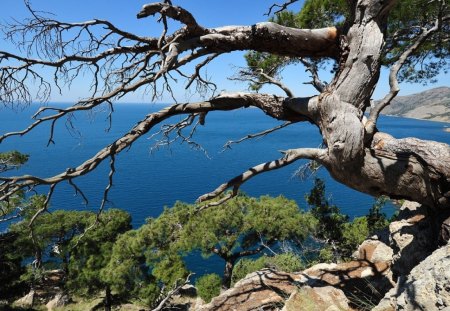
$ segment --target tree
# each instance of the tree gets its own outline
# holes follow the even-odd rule
[[[416,201],[435,209],[450,208],[450,148],[447,144],[413,138],[397,139],[378,130],[376,125],[380,113],[399,92],[399,79],[427,81],[446,68],[449,55],[449,0],[432,1],[422,0],[397,1],[375,0],[322,1],[308,0],[299,15],[289,19],[289,27],[269,21],[254,25],[206,28],[199,24],[191,13],[169,1],[144,5],[136,17],[143,19],[159,16],[163,30],[160,36],[148,37],[123,30],[106,20],[93,20],[77,23],[66,23],[34,10],[27,4],[31,14],[28,20],[2,26],[7,38],[27,54],[0,51],[0,100],[5,105],[15,105],[36,99],[45,101],[56,88],[48,81],[55,81],[57,91],[68,85],[79,75],[91,80],[91,87],[84,98],[68,108],[44,107],[38,110],[33,123],[25,129],[0,135],[0,142],[12,136],[25,135],[43,123],[51,123],[49,143],[54,143],[53,130],[55,122],[72,114],[93,109],[103,104],[109,105],[112,111],[116,100],[131,92],[146,88],[156,98],[163,92],[171,93],[171,82],[185,80],[188,88],[196,84],[199,91],[215,87],[204,75],[204,66],[224,53],[244,50],[278,57],[286,64],[297,61],[307,64],[319,94],[311,97],[297,97],[272,75],[278,71],[266,72],[259,62],[243,74],[244,78],[261,77],[286,91],[286,97],[251,92],[247,93],[221,94],[199,102],[176,104],[146,116],[127,133],[78,165],[49,177],[29,176],[1,177],[0,200],[7,200],[23,188],[47,186],[49,199],[58,183],[68,182],[79,192],[74,182],[79,176],[91,173],[106,159],[110,164],[110,183],[105,190],[103,202],[106,202],[115,169],[114,163],[116,156],[157,125],[176,115],[187,115],[184,120],[165,128],[165,133],[178,133],[180,138],[189,141],[192,137],[182,131],[191,125],[205,124],[205,115],[213,111],[255,107],[265,112],[269,117],[288,122],[309,122],[321,131],[325,148],[304,148],[285,150],[281,158],[257,165],[199,198],[199,202],[205,202],[218,197],[228,189],[233,191],[217,203],[236,195],[240,186],[256,175],[286,166],[300,159],[311,159],[323,165],[334,179],[354,189],[375,196],[386,195],[392,198]],[[382,65],[390,68],[390,92],[364,117],[370,107],[372,93],[379,79]],[[316,69],[324,60],[334,64],[334,77],[327,83],[322,83],[318,78]],[[173,33],[168,28],[169,20],[176,20],[182,26]],[[271,7],[271,11],[283,11],[292,0],[284,5]],[[39,84],[38,93],[32,94],[29,85]],[[55,73],[49,79],[45,73],[49,69]]]
[[[180,248],[189,251],[197,249],[201,251],[204,256],[216,255],[225,261],[222,284],[223,288],[229,288],[234,267],[237,262],[241,258],[259,254],[264,251],[273,252],[272,248],[284,242],[299,246],[313,231],[317,221],[311,214],[301,211],[295,202],[281,196],[274,198],[267,196],[263,196],[258,199],[251,198],[244,195],[238,195],[234,199],[223,203],[223,208],[212,208],[190,217],[180,232],[180,237],[178,241]],[[173,208],[189,210],[186,206],[177,205]],[[194,210],[192,206],[190,210]]]
[[[71,290],[80,294],[88,295],[88,296],[103,290],[105,291],[105,310],[111,310],[112,299],[111,292],[111,287],[108,281],[104,276],[103,270],[106,269],[111,257],[114,244],[119,235],[126,232],[131,229],[131,217],[127,212],[117,209],[110,209],[99,215],[93,214],[89,220],[92,225],[97,220],[97,225],[85,231],[79,236],[71,240],[71,245],[72,249],[68,267],[69,274],[68,278],[67,287]]]
[[[24,270],[21,263],[23,259],[22,255],[18,253],[14,246],[14,243],[17,238],[17,235],[13,233],[8,232],[6,233],[0,233],[0,299],[7,299],[23,293],[23,282],[20,281],[20,277],[24,272]]]
[[[120,238],[113,252],[108,270],[113,271],[116,276],[110,276],[118,281],[116,288],[135,288],[136,292],[147,283],[155,282],[163,285],[161,292],[169,288],[178,280],[186,277],[187,271],[181,259],[181,254],[187,254],[198,249],[206,257],[216,255],[224,261],[224,272],[222,280],[222,286],[227,289],[231,283],[231,278],[235,264],[241,258],[260,254],[278,246],[284,242],[298,245],[308,236],[315,226],[316,221],[311,214],[300,211],[294,201],[281,197],[273,198],[266,196],[256,199],[241,194],[231,200],[223,203],[223,207],[210,208],[200,213],[195,213],[195,206],[178,202],[171,208],[166,210],[156,219],[151,219],[135,232],[130,232]],[[144,258],[148,269],[142,269]],[[121,271],[121,276],[116,271]]]
[[[178,240],[179,230],[187,219],[189,211],[182,209],[173,214],[170,209],[166,209],[162,215],[155,219],[149,218],[146,223],[138,229],[130,230],[118,237],[112,248],[112,252],[108,263],[101,273],[104,280],[121,299],[138,299],[153,308],[175,293],[181,279],[185,280],[189,274],[181,257],[179,249],[172,246]]]
[[[319,249],[313,249],[310,255],[313,260],[319,259],[320,261],[333,262],[350,259],[353,253],[362,242],[368,237],[377,233],[388,226],[390,222],[382,211],[383,207],[389,198],[383,196],[376,199],[366,216],[356,217],[351,222],[349,216],[341,213],[339,208],[335,205],[330,203],[326,197],[325,184],[322,179],[316,178],[312,189],[306,196],[306,200],[310,207],[310,212],[317,220],[317,225],[313,235],[314,244],[319,244]]]

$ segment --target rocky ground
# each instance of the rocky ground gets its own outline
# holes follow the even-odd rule
[[[349,262],[326,264],[318,264],[298,273],[287,273],[270,269],[261,270],[250,274],[207,304],[195,296],[195,288],[191,287],[184,289],[171,299],[177,310],[220,311],[231,311],[270,310],[274,311],[323,310],[365,310],[382,311],[405,310],[450,310],[450,223],[450,213],[431,211],[413,202],[405,202],[402,206],[397,220],[391,223],[388,229],[364,241],[353,255],[354,259]],[[70,306],[68,297],[60,293],[55,293],[54,297],[48,297],[45,310],[82,310]],[[15,303],[23,307],[29,307],[41,294],[32,292]],[[145,310],[133,305],[115,306],[114,310]],[[100,310],[101,300],[86,306],[87,310]]]
[[[252,273],[209,303],[194,308],[201,311],[250,310],[279,310],[283,311],[306,310],[369,310],[380,311],[403,310],[450,310],[450,244],[444,244],[449,234],[448,215],[438,214],[434,215],[419,205],[411,202],[406,202],[402,207],[398,220],[390,224],[389,229],[363,242],[355,253],[353,261],[336,264],[318,264],[302,272],[289,274],[268,269]]]

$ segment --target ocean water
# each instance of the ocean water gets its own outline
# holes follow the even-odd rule
[[[192,203],[201,195],[214,189],[219,185],[254,165],[279,158],[280,150],[303,147],[317,147],[322,141],[317,128],[307,123],[295,124],[264,137],[243,142],[223,151],[223,145],[230,139],[236,140],[249,134],[258,132],[280,124],[256,109],[243,109],[229,112],[212,112],[207,115],[205,126],[198,126],[193,139],[208,152],[195,150],[186,143],[174,142],[170,146],[152,150],[155,141],[151,134],[159,130],[158,126],[116,158],[116,171],[109,197],[111,202],[107,207],[115,207],[125,209],[131,213],[134,227],[144,224],[146,217],[157,217],[165,206],[171,206],[178,200]],[[110,143],[125,133],[147,114],[164,106],[155,104],[120,104],[115,107],[112,127],[108,132],[107,110],[102,108],[90,113],[80,113],[70,119],[73,129],[67,120],[61,120],[56,124],[54,138],[55,144],[47,145],[50,129],[49,124],[41,125],[25,136],[6,139],[0,146],[0,152],[15,149],[30,155],[30,161],[20,169],[9,174],[33,174],[43,177],[51,176],[71,167],[75,167],[96,153],[98,149]],[[298,202],[300,207],[306,208],[304,197],[312,187],[313,179],[302,180],[294,175],[296,171],[304,162],[300,161],[284,168],[257,176],[242,186],[242,190],[253,197],[268,194],[274,196],[283,195]],[[104,189],[108,182],[108,163],[104,162],[94,172],[75,181],[89,199],[88,205],[84,204],[81,196],[75,195],[73,188],[66,184],[58,185],[51,202],[51,209],[84,209],[95,210],[99,207]],[[399,138],[411,136],[450,143],[450,133],[444,131],[450,124],[446,123],[382,116],[379,123],[379,129]],[[335,182],[323,168],[316,176],[325,179],[327,192],[331,201],[340,207],[342,212],[354,217],[365,214],[375,200],[371,197],[348,188]],[[37,108],[32,106],[25,109],[12,111],[4,108],[0,109],[0,133],[24,129],[30,122],[30,117]],[[197,272],[217,270],[221,263],[213,260],[203,261],[199,259],[190,264],[197,266]],[[177,122],[181,117],[174,117],[168,121]],[[392,213],[392,204],[386,211]],[[42,186],[41,191],[46,192],[46,188]]]

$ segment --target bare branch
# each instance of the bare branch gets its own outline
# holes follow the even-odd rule
[[[277,86],[284,91],[287,97],[294,97],[293,92],[284,84],[279,80],[275,78],[270,75],[263,72],[263,69],[257,68],[258,69],[250,68],[241,68],[235,77],[228,78],[231,80],[244,81],[248,81],[256,85],[271,84]]]
[[[230,188],[234,191],[220,201],[221,203],[237,195],[237,191],[241,185],[257,175],[284,167],[300,159],[308,159],[315,160],[319,162],[323,162],[326,161],[326,150],[313,148],[301,148],[299,149],[293,149],[282,152],[286,154],[280,159],[260,164],[251,168],[227,182],[221,185],[211,192],[200,196],[197,200],[198,203],[204,202],[216,198]],[[213,202],[199,208],[201,210],[219,203]]]
[[[274,4],[270,7],[268,12],[264,15],[270,16],[272,14],[272,10],[274,10],[273,14],[277,14],[287,9],[288,6],[298,1],[299,0],[290,0],[282,4]],[[279,8],[280,9],[275,9],[275,8]]]
[[[126,134],[108,146],[98,151],[98,153],[75,168],[70,168],[60,174],[47,178],[42,178],[28,175],[8,177],[0,177],[3,182],[0,186],[0,200],[4,200],[20,189],[32,186],[57,184],[63,181],[70,180],[86,174],[92,171],[104,160],[118,154],[132,145],[136,140],[144,135],[157,124],[158,124],[170,117],[182,114],[192,114],[203,113],[216,110],[232,110],[245,107],[253,106],[262,110],[267,114],[276,119],[294,121],[309,120],[310,116],[306,115],[302,117],[294,113],[285,107],[284,100],[286,99],[271,95],[259,94],[248,94],[236,93],[234,94],[224,94],[204,102],[181,104],[170,106],[159,111],[148,115],[136,125]]]
[[[156,140],[155,145],[151,147],[151,152],[160,148],[161,147],[169,147],[173,143],[179,139],[181,139],[181,143],[185,142],[193,148],[193,149],[202,151],[208,159],[209,157],[207,152],[199,143],[195,142],[192,138],[201,120],[199,118],[192,127],[188,135],[183,134],[183,130],[192,125],[197,117],[202,115],[199,113],[191,114],[186,117],[178,122],[174,124],[165,124],[161,126],[161,130],[155,133],[148,138],[151,139],[159,135],[163,135],[163,139]],[[171,138],[171,133],[176,133],[175,137]]]
[[[322,81],[320,79],[318,75],[317,65],[313,63],[308,61],[304,58],[300,58],[300,62],[305,66],[307,71],[311,72],[312,81],[310,82],[304,83],[313,85],[316,89],[318,91],[321,93],[325,90],[326,84]]]
[[[399,58],[390,69],[389,79],[390,91],[375,107],[371,109],[370,114],[366,123],[365,127],[367,135],[366,140],[371,139],[375,133],[376,125],[377,120],[382,110],[391,103],[391,102],[396,96],[400,90],[398,79],[398,73],[410,55],[416,51],[430,36],[434,32],[438,31],[442,22],[442,19],[438,18],[435,22],[433,27],[427,29],[422,27],[422,32],[418,35],[413,43],[403,52]]]
[[[151,3],[143,6],[141,11],[137,14],[137,18],[143,18],[154,15],[159,12],[162,16],[166,16],[178,21],[186,25],[189,31],[197,33],[201,33],[204,32],[204,28],[199,25],[193,16],[190,12],[178,6],[174,6],[170,4],[166,3]]]
[[[227,149],[231,149],[231,145],[234,144],[238,144],[246,140],[255,138],[259,137],[263,137],[271,133],[288,126],[294,123],[295,122],[286,122],[282,124],[266,130],[253,134],[248,134],[247,136],[243,137],[236,141],[231,140],[227,141],[223,148],[222,152],[226,150]]]
[[[28,226],[31,228],[33,227],[33,224],[39,215],[46,211],[47,211],[48,207],[50,201],[55,188],[56,184],[51,184],[50,187],[49,191],[46,196],[46,198],[41,209],[38,210],[33,216],[30,221]]]
[[[172,297],[172,296],[177,294],[181,288],[190,282],[190,278],[193,274],[194,273],[190,273],[183,282],[179,284],[178,281],[177,281],[172,290],[171,290],[167,293],[161,293],[165,296],[164,297],[160,302],[156,308],[152,309],[152,311],[159,311],[163,310],[168,302]]]

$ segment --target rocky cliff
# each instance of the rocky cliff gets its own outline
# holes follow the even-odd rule
[[[354,255],[354,261],[335,264],[318,264],[306,270],[296,273],[287,273],[266,269],[250,274],[207,304],[195,306],[195,310],[207,311],[256,310],[290,311],[305,310],[367,310],[382,311],[405,310],[450,310],[450,245],[448,241],[450,230],[450,215],[430,211],[413,202],[406,202],[402,207],[397,221],[391,223],[388,229],[362,243]]]
[[[416,94],[405,96],[399,96],[395,98],[391,104],[382,111],[383,114],[389,115],[400,116],[410,118],[433,120],[434,121],[450,122],[450,87],[438,87]]]

